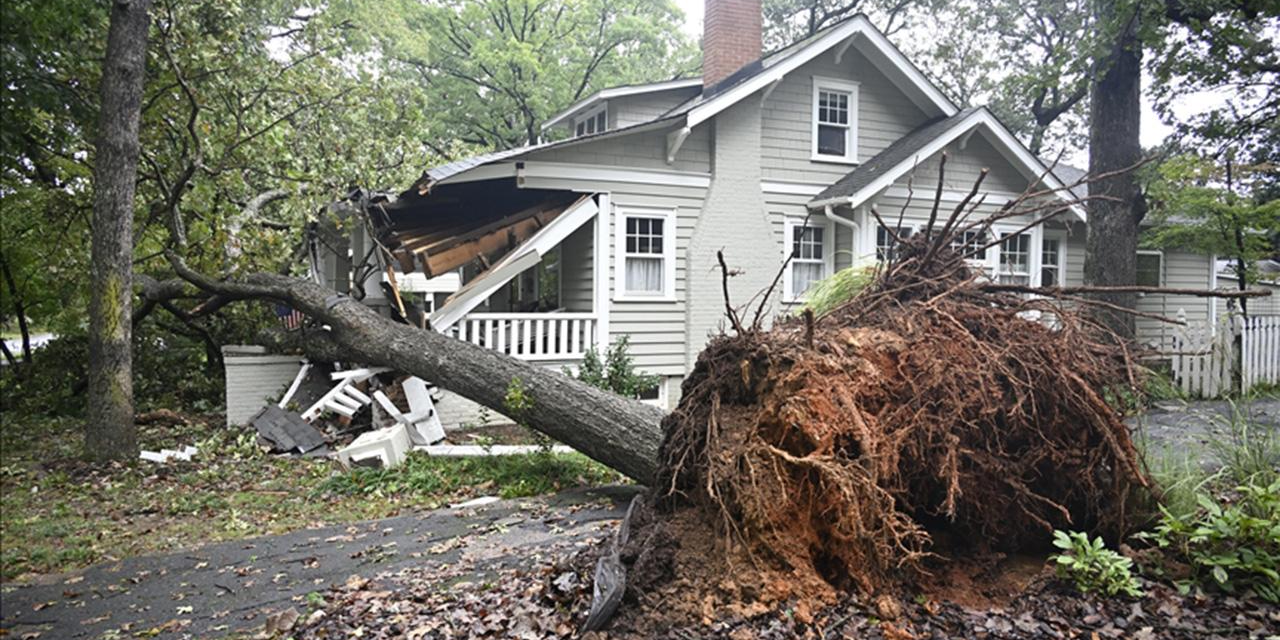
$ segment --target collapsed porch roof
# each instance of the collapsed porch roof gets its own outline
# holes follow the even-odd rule
[[[430,316],[431,327],[438,331],[446,330],[503,286],[524,271],[538,264],[547,253],[556,247],[588,221],[594,218],[599,210],[594,195],[584,195],[560,211],[553,219],[530,238],[508,253],[499,261],[466,284],[454,294]]]

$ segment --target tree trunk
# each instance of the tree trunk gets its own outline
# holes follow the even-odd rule
[[[282,301],[330,328],[309,330],[302,338],[303,350],[315,361],[341,361],[388,367],[426,379],[496,411],[503,412],[507,387],[518,378],[533,405],[519,416],[525,424],[644,484],[650,482],[657,470],[663,412],[655,407],[586,385],[563,374],[434,332],[402,324],[381,316],[354,299],[309,281],[274,274],[254,273],[239,281],[216,281],[190,269],[176,255],[169,256],[180,276],[208,292],[235,299],[265,298]]]
[[[101,84],[101,106],[94,178],[94,205],[92,227],[92,288],[90,305],[88,406],[85,444],[88,457],[97,460],[136,459],[138,447],[134,425],[131,369],[133,209],[139,151],[139,128],[146,59],[150,0],[116,0],[112,5],[109,31]]]
[[[26,316],[26,310],[17,286],[16,281],[6,259],[0,255],[0,265],[6,285],[9,289],[20,332],[23,357],[20,370],[16,364],[15,369],[19,374],[23,374],[27,368],[31,368],[33,361],[30,330]]]
[[[1092,175],[1112,174],[1090,184],[1090,195],[1115,198],[1090,200],[1084,278],[1088,285],[1118,286],[1135,284],[1139,225],[1145,209],[1133,172],[1121,170],[1138,164],[1142,156],[1140,140],[1140,105],[1141,45],[1138,40],[1136,19],[1124,24],[1128,17],[1119,15],[1116,0],[1105,0],[1099,3],[1099,21],[1104,24],[1121,24],[1111,55],[1100,66],[1091,94],[1090,153],[1089,170]],[[1123,338],[1132,339],[1135,332],[1133,315],[1095,308],[1098,318]],[[1134,293],[1094,294],[1104,301],[1126,308],[1136,308],[1137,299]]]

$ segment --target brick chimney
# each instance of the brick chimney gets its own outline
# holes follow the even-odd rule
[[[703,55],[702,69],[704,90],[714,86],[746,65],[758,59],[762,49],[762,13],[761,0],[705,0],[704,31],[702,43]]]

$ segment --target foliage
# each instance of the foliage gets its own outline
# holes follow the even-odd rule
[[[679,29],[683,16],[672,0],[476,0],[427,3],[399,0],[393,3],[377,2],[356,3],[356,19],[377,24],[370,32],[380,56],[401,73],[419,83],[430,100],[432,118],[418,133],[445,157],[469,150],[510,148],[538,139],[541,125],[549,116],[599,89],[615,85],[665,80],[697,73],[698,51]]]
[[[1029,3],[1016,0],[958,0],[947,3],[934,13],[932,35],[906,44],[927,73],[951,97],[966,105],[986,104],[1035,153],[1052,156],[1050,152],[1082,150],[1086,143],[1086,108],[1093,48],[1099,46],[1091,6],[1087,0],[1040,0]]]
[[[1087,533],[1055,530],[1053,544],[1064,552],[1051,557],[1059,577],[1070,579],[1081,592],[1088,593],[1097,592],[1107,596],[1124,595],[1138,597],[1143,595],[1136,578],[1131,573],[1133,561],[1107,548],[1101,536],[1091,540]]]
[[[318,495],[355,495],[383,497],[401,495],[442,496],[474,491],[478,488],[504,498],[526,497],[554,492],[570,486],[607,484],[622,482],[624,477],[579,454],[543,453],[455,458],[432,457],[420,452],[411,452],[403,465],[390,469],[355,469],[348,473],[333,476],[317,487]]]
[[[872,283],[876,275],[876,266],[854,266],[839,271],[815,284],[805,295],[805,302],[801,309],[809,309],[817,316],[822,316],[851,299]]]
[[[1181,516],[1162,508],[1162,517],[1152,531],[1138,535],[1189,564],[1193,571],[1192,580],[1231,593],[1251,589],[1268,601],[1280,603],[1280,479],[1274,479],[1268,484],[1251,481],[1236,487],[1234,499],[1219,501],[1202,492],[1198,497],[1199,510]]]
[[[566,375],[597,388],[613,392],[624,397],[637,398],[643,393],[654,389],[660,382],[659,376],[637,373],[629,348],[629,336],[623,335],[606,350],[605,357],[602,362],[594,346],[588,349],[576,374],[571,369],[565,368]]]
[[[859,13],[865,13],[884,33],[893,34],[908,26],[913,15],[918,12],[924,12],[944,4],[937,0],[763,0],[765,48],[780,49]]]
[[[537,444],[541,454],[550,454],[554,445],[554,440],[545,434],[528,427],[526,420],[527,415],[534,407],[534,399],[520,378],[516,377],[509,382],[504,398],[503,405],[506,414],[526,429]]]
[[[1147,235],[1145,243],[1153,247],[1186,249],[1209,255],[1232,256],[1235,273],[1250,285],[1258,280],[1256,261],[1275,253],[1272,236],[1280,226],[1280,200],[1265,201],[1256,196],[1273,167],[1267,165],[1235,166],[1195,154],[1182,154],[1166,159],[1156,168],[1148,186],[1151,213],[1156,225]]]

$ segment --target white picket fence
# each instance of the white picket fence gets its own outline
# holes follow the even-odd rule
[[[1173,379],[1183,392],[1195,397],[1211,398],[1227,394],[1234,389],[1238,373],[1242,393],[1257,385],[1280,383],[1280,316],[1254,316],[1246,317],[1230,314],[1223,318],[1217,328],[1205,323],[1191,323],[1177,327],[1170,337],[1165,350],[1170,357]],[[1180,309],[1177,317],[1185,322],[1186,314]],[[1237,353],[1237,336],[1239,336],[1239,353]]]
[[[1243,320],[1241,369],[1242,367],[1242,385],[1246,391],[1258,384],[1271,384],[1280,383],[1280,316],[1251,316]]]

